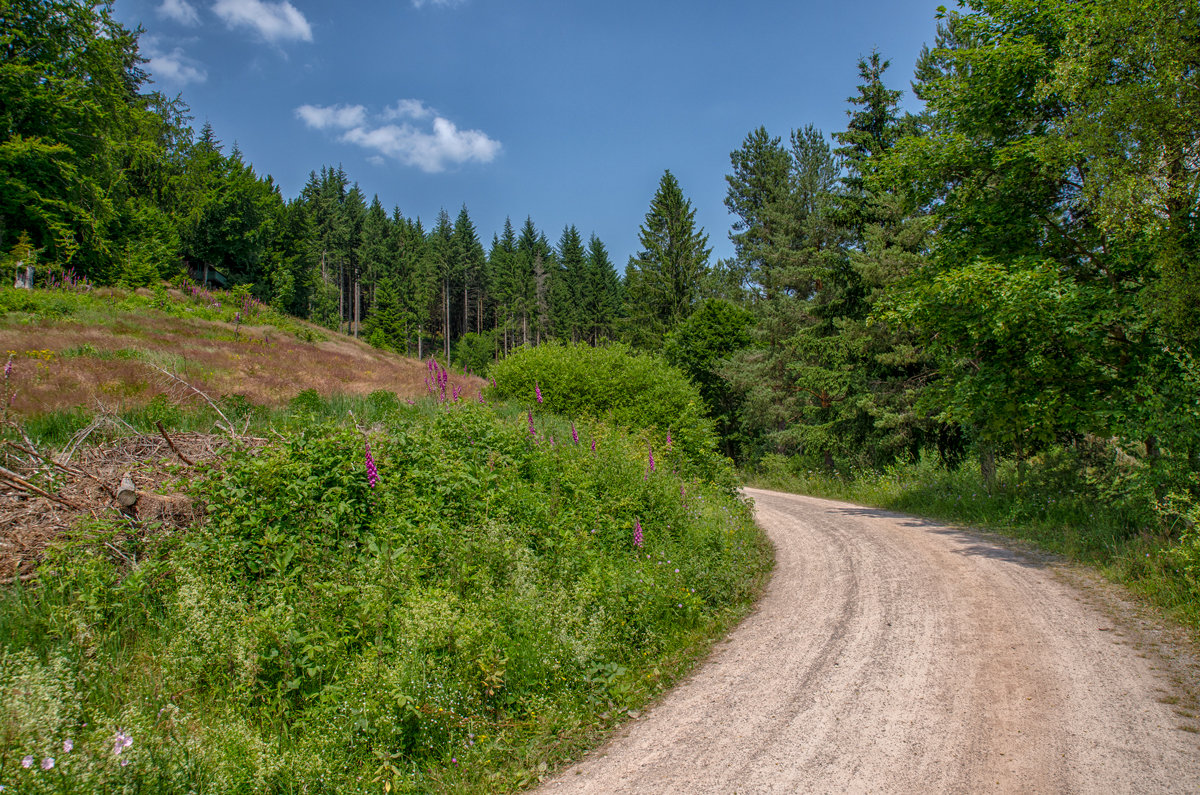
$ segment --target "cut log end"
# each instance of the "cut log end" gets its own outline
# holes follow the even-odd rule
[[[117,502],[121,507],[128,508],[133,506],[138,500],[139,496],[133,481],[129,473],[125,473],[122,478],[120,485],[116,493],[116,498]]]

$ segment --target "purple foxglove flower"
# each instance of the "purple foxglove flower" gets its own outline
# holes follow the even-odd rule
[[[668,449],[671,449],[673,441],[670,429],[668,429],[666,440],[666,445]]]
[[[532,411],[532,410],[528,410],[528,424],[529,434],[535,437],[536,433]]]
[[[477,399],[480,404],[484,404],[486,402],[481,390],[478,390],[477,397]]]
[[[654,472],[656,467],[652,447],[648,447],[649,453],[648,457],[649,463],[649,468],[650,472]]]
[[[595,453],[596,451],[597,446],[594,437],[591,440],[591,452]]]
[[[635,525],[633,537],[633,543],[636,548],[642,548],[644,543],[643,530],[639,520],[635,520]]]
[[[571,433],[572,439],[574,444],[579,445],[579,439],[578,432],[572,421],[571,426]]]
[[[539,404],[543,403],[543,397],[540,388],[540,386],[535,383],[535,395],[537,403]]]
[[[369,487],[373,488],[377,485],[378,478],[376,466],[370,451],[369,443],[364,442],[365,446],[365,460]]]
[[[4,370],[5,377],[6,379],[11,376],[12,368],[12,360],[14,356],[10,355],[6,363]]]

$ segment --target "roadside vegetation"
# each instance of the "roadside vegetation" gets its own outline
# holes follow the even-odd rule
[[[60,451],[82,427],[101,445],[142,430],[158,443],[157,421],[178,439],[202,440],[186,429],[208,430],[221,452],[188,466],[173,455],[132,464],[134,479],[187,502],[198,521],[187,523],[126,515],[101,502],[36,549],[36,567],[0,588],[0,783],[20,792],[344,792],[503,791],[526,786],[647,704],[750,607],[771,557],[747,507],[735,497],[729,465],[715,479],[698,473],[686,448],[647,414],[623,413],[620,424],[598,412],[563,412],[572,383],[558,375],[577,351],[545,348],[546,373],[537,380],[545,402],[532,388],[504,403],[429,360],[415,398],[381,390],[358,396],[299,389],[286,403],[269,407],[230,395],[180,402],[158,397],[95,425],[95,411],[55,409],[27,419],[14,410],[3,436],[19,446]],[[45,492],[79,502],[65,475],[8,445],[0,458]],[[56,297],[77,313],[103,311],[81,296],[21,295],[39,312]],[[90,321],[97,328],[120,321],[128,295]],[[662,377],[686,395],[687,381],[656,361]],[[31,370],[10,372],[5,387],[18,394]],[[713,440],[711,425],[696,417],[696,438]],[[166,312],[186,312],[191,298],[178,298]],[[209,321],[224,334],[236,326],[219,316]],[[616,382],[599,378],[598,391],[617,389]]]

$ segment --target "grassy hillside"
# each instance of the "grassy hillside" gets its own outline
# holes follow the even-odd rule
[[[15,398],[10,409],[25,417],[82,407],[121,411],[146,405],[157,396],[175,397],[179,386],[154,368],[168,369],[213,395],[240,395],[255,405],[279,407],[306,388],[322,394],[366,395],[375,390],[387,390],[409,399],[425,394],[426,367],[420,362],[374,349],[363,342],[275,312],[252,299],[199,290],[156,290],[32,291],[0,288],[0,353],[12,356]],[[473,392],[484,384],[480,379],[451,375],[455,385]]]
[[[2,530],[9,582],[0,588],[0,784],[21,792],[494,792],[526,787],[651,701],[750,606],[771,558],[746,509],[723,484],[684,474],[679,448],[651,446],[658,429],[620,429],[601,418],[559,417],[528,402],[490,404],[479,380],[385,353],[258,309],[249,328],[219,296],[110,293],[86,295],[0,292],[0,335],[15,355],[5,388],[16,394],[4,440],[0,507],[16,518]],[[128,471],[143,496],[127,514],[116,510],[108,490]],[[163,369],[206,392],[211,404]]]

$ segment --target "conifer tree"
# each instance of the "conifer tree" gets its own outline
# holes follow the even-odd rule
[[[708,269],[709,248],[707,235],[695,225],[695,209],[685,197],[674,175],[668,170],[663,175],[638,234],[642,251],[630,259],[626,274],[630,314],[632,319],[631,336],[640,345],[659,345],[665,334],[690,314],[698,299],[700,286]]]

